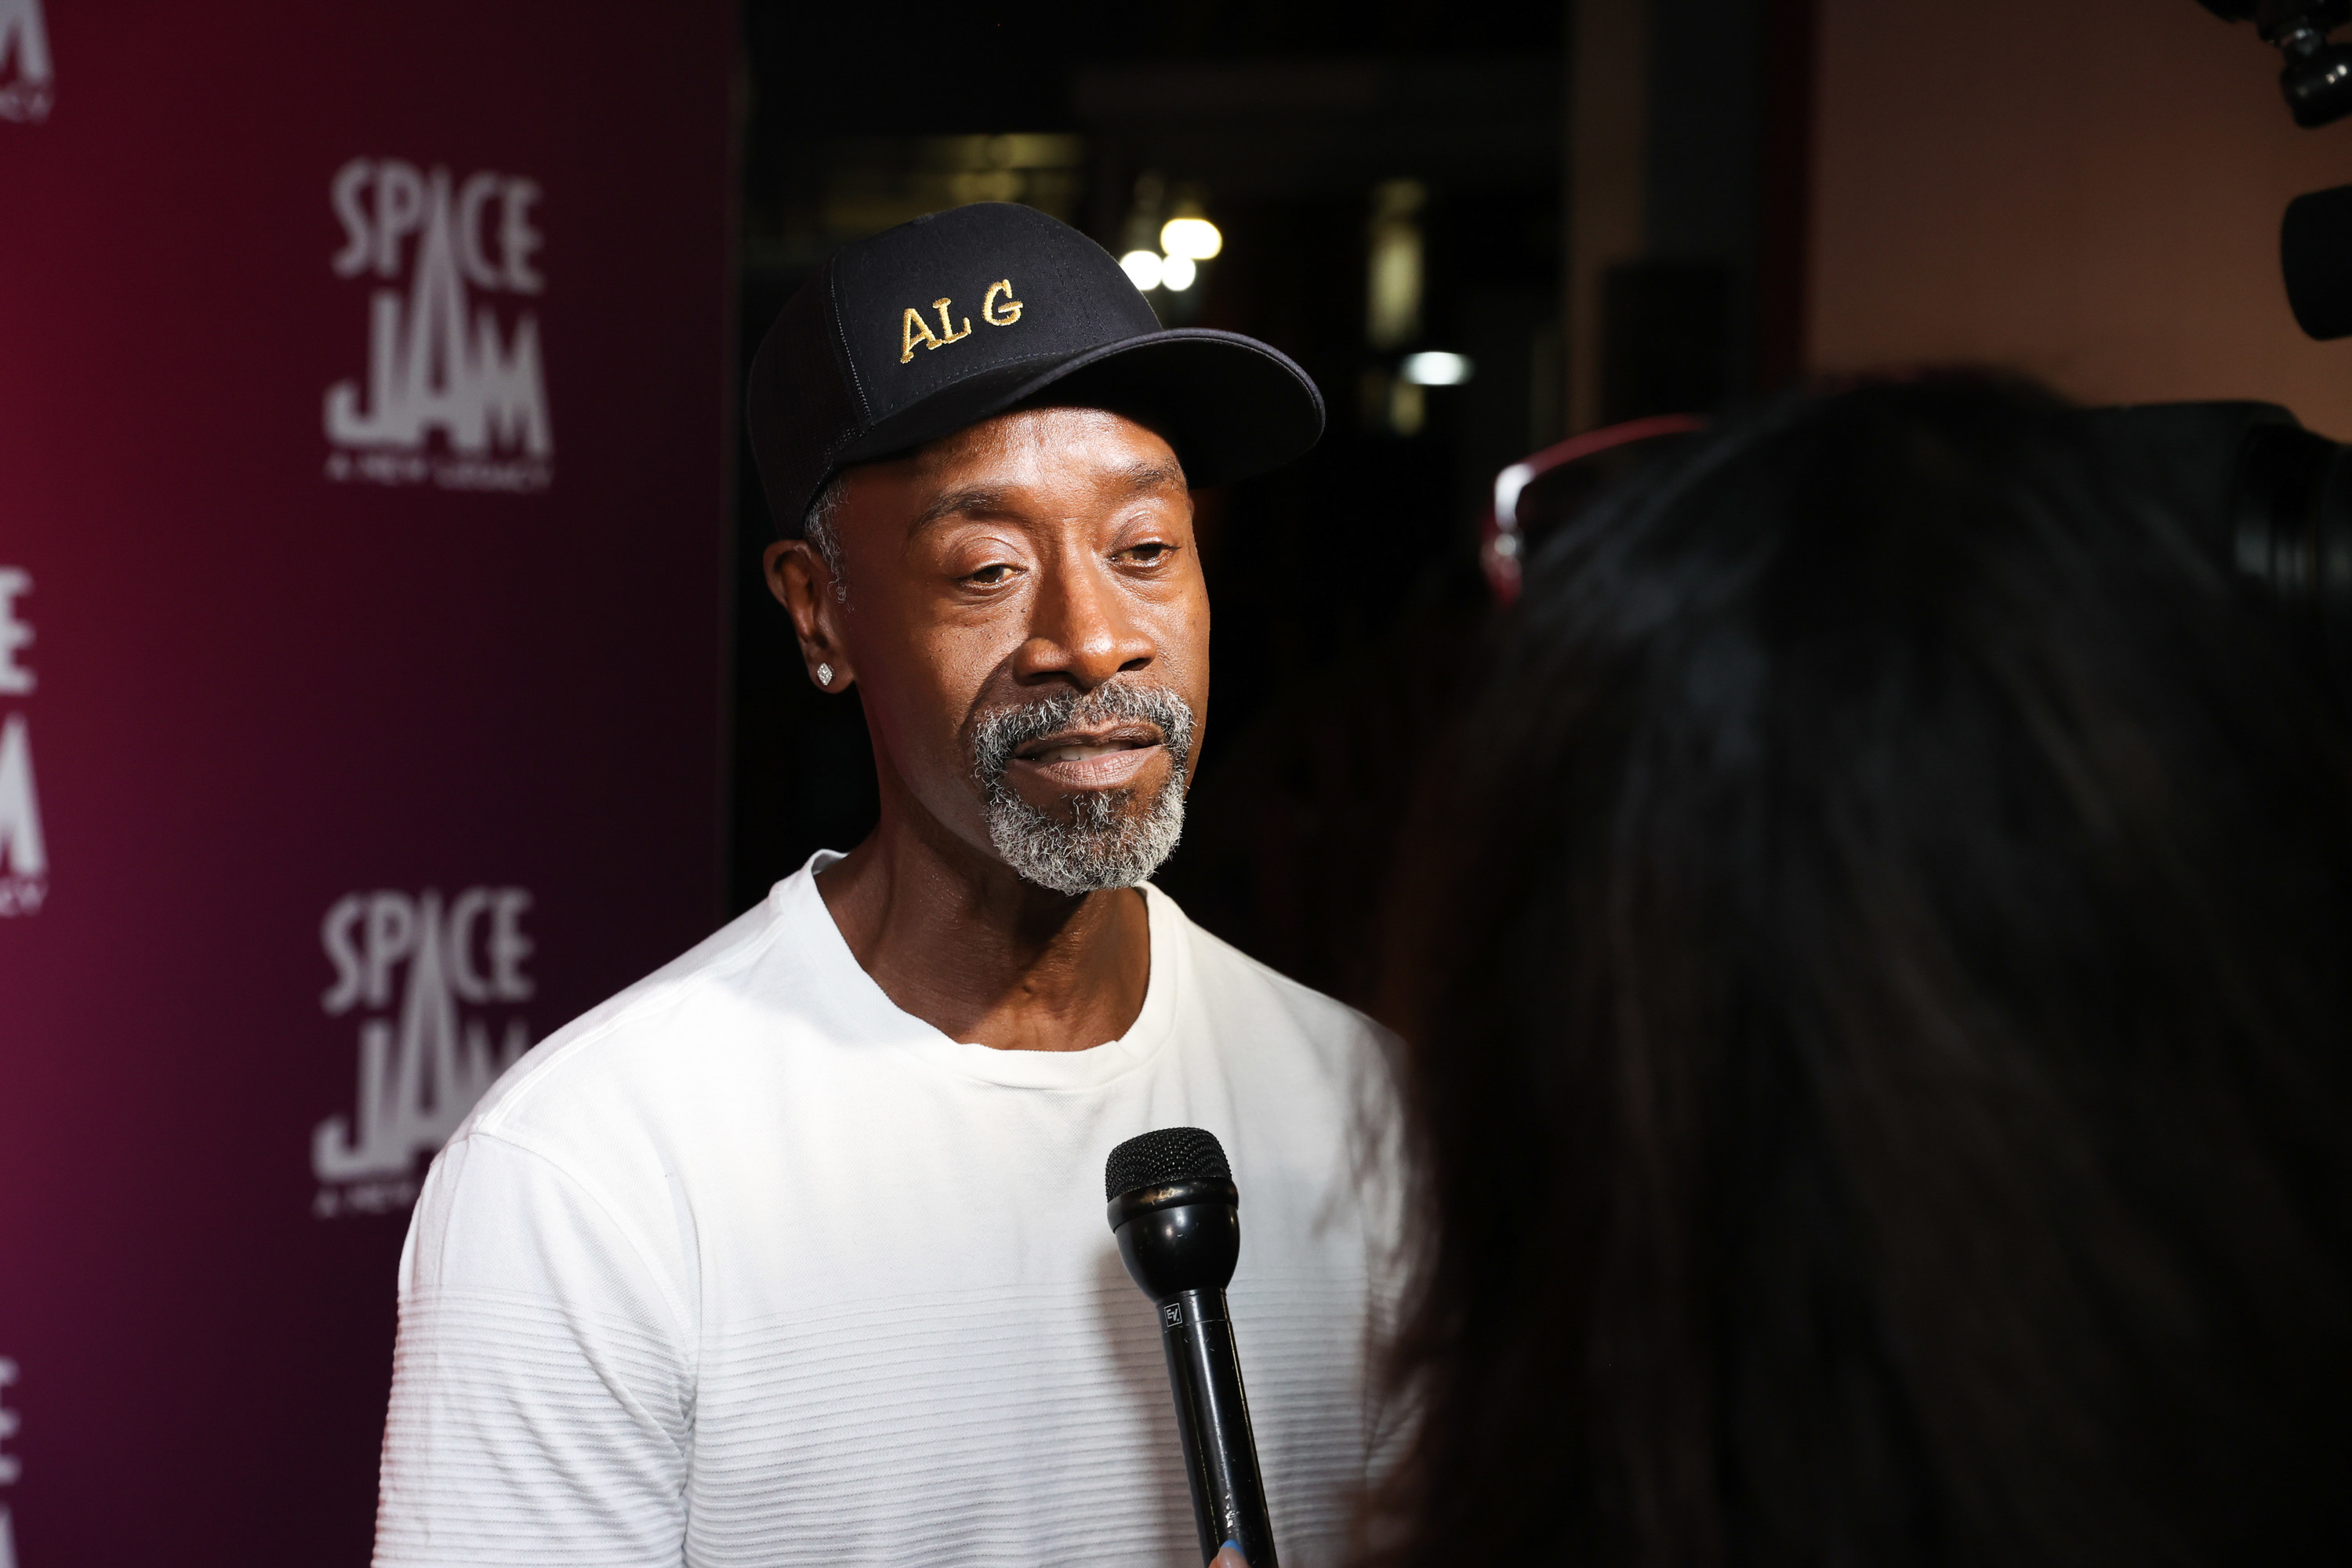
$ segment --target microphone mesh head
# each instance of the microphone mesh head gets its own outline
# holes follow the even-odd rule
[[[1206,1130],[1190,1127],[1171,1127],[1147,1132],[1118,1144],[1108,1157],[1105,1174],[1107,1202],[1136,1189],[1190,1181],[1231,1178],[1231,1171],[1220,1142]]]

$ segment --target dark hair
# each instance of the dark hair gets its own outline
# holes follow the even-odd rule
[[[1781,403],[1606,501],[1539,558],[1428,803],[1392,968],[1424,1245],[1397,1368],[1422,1416],[1402,1471],[1373,1519],[1375,1554],[1391,1564],[2149,1564],[2352,1559],[2352,761],[2315,689],[2166,496],[2112,468],[2052,397],[1979,379],[1873,387]]]

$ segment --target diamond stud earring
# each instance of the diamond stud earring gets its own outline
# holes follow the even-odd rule
[[[829,663],[820,663],[816,673],[817,680],[821,687],[829,689],[833,679],[833,669]]]

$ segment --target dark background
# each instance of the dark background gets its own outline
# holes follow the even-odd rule
[[[1213,710],[1182,846],[1157,879],[1202,924],[1287,973],[1351,1000],[1365,1000],[1378,888],[1434,709],[1466,658],[1489,600],[1475,563],[1480,519],[1496,469],[1565,436],[1563,330],[1570,30],[1564,5],[1230,0],[1175,6],[898,5],[813,8],[751,0],[745,12],[740,355],[744,361],[790,291],[837,245],[928,211],[980,198],[1024,200],[1078,226],[1117,254],[1150,241],[1173,201],[1193,202],[1225,235],[1224,250],[1184,296],[1152,295],[1165,319],[1258,335],[1297,358],[1326,391],[1331,425],[1318,450],[1285,472],[1202,497],[1203,549],[1214,607]],[[1757,281],[1769,15],[1764,0],[1666,0],[1649,8],[1647,253],[1606,279],[1601,418],[1721,405],[1769,379]],[[746,447],[738,461],[730,898],[740,910],[820,847],[849,847],[870,827],[876,805],[870,755],[857,700],[814,691],[759,572],[771,525]],[[1425,259],[1419,331],[1375,342],[1367,318],[1374,224],[1402,208],[1419,229]],[[1421,418],[1398,417],[1395,374],[1406,353],[1427,348],[1468,355],[1468,384],[1422,389]]]

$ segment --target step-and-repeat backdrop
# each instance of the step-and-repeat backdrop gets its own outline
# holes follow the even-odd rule
[[[367,1561],[402,1231],[425,1165],[485,1086],[530,1041],[698,939],[719,916],[731,5],[420,0],[399,5],[268,0],[0,0],[0,1568],[358,1566]]]

